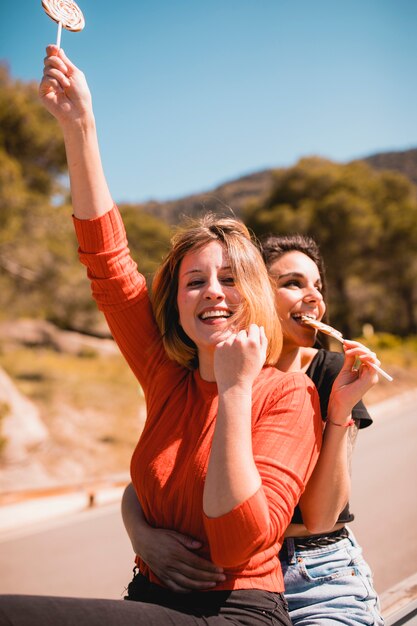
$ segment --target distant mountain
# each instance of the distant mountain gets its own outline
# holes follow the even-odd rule
[[[362,159],[364,161],[370,164],[374,168],[378,170],[393,170],[401,173],[406,176],[417,186],[417,148],[401,151],[378,153]]]
[[[243,208],[251,202],[259,202],[270,192],[274,178],[275,169],[268,169],[227,182],[208,192],[186,196],[177,200],[163,202],[153,201],[140,204],[139,208],[172,224],[178,223],[183,215],[195,216],[210,210],[215,212],[230,209],[239,218]],[[400,172],[409,178],[417,186],[417,148],[404,151],[380,153],[361,159],[377,170],[388,169]]]
[[[204,212],[211,211],[217,212],[222,210],[226,212],[230,209],[238,218],[243,208],[252,201],[258,201],[268,194],[273,182],[274,170],[270,169],[245,176],[225,183],[210,191],[184,197],[177,200],[163,202],[153,201],[140,204],[139,208],[170,223],[178,223],[183,215],[196,216]]]

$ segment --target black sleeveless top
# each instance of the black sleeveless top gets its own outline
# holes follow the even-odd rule
[[[344,359],[343,353],[333,352],[323,349],[319,349],[306,372],[307,375],[312,379],[316,386],[319,394],[321,413],[324,422],[327,418],[327,411],[329,399],[333,383],[343,365]],[[359,428],[365,428],[372,424],[372,419],[362,401],[361,401],[352,409],[352,418],[359,421]],[[349,511],[349,502],[339,516],[337,523],[346,523],[350,522],[354,519],[354,515]],[[301,510],[297,504],[292,518],[291,523],[296,524],[303,524]]]

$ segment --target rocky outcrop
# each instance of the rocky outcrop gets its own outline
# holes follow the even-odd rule
[[[2,444],[0,449],[2,463],[20,463],[26,460],[29,453],[35,448],[46,442],[49,437],[48,430],[42,421],[37,408],[33,403],[20,393],[6,372],[0,369],[0,435]]]
[[[77,332],[61,330],[51,323],[43,320],[22,319],[18,320],[10,321],[0,323],[0,339],[4,345],[23,345],[27,347],[43,346],[52,348],[58,352],[79,356],[84,356],[90,353],[101,355],[112,355],[118,353],[118,349],[115,343],[112,339],[95,337]]]

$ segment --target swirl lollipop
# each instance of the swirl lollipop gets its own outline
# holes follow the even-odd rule
[[[83,29],[85,25],[85,22],[83,14],[81,10],[73,0],[42,0],[42,6],[49,17],[58,23],[57,46],[60,49],[62,28],[72,31],[79,31]]]

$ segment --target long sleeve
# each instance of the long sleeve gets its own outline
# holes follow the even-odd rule
[[[253,427],[253,447],[255,461],[262,479],[262,486],[253,496],[225,515],[215,518],[204,517],[205,527],[209,540],[211,554],[214,562],[225,567],[236,567],[243,564],[258,553],[271,547],[280,539],[289,523],[295,506],[305,486],[317,460],[320,449],[322,428],[318,396],[313,384],[301,373],[286,375],[270,401],[269,405]]]
[[[104,314],[111,332],[128,363],[144,390],[154,381],[156,373],[161,371],[168,360],[152,310],[144,277],[139,272],[136,264],[130,256],[124,225],[117,207],[113,206],[111,210],[100,217],[88,220],[73,218],[75,229],[79,244],[79,259],[87,268],[87,275],[91,282],[92,294],[99,308]]]

